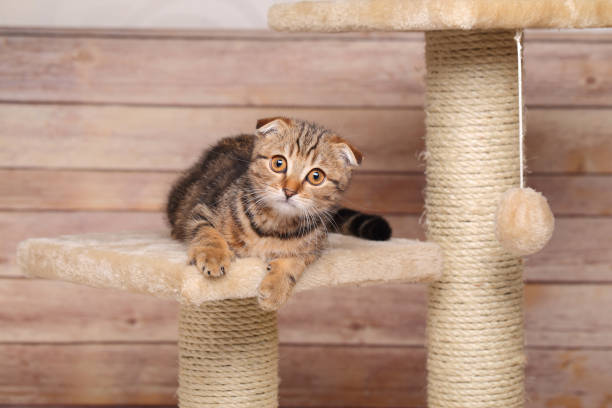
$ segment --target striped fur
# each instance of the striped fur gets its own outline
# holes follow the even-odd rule
[[[260,287],[259,300],[262,307],[273,311],[284,303],[305,267],[317,259],[326,242],[327,232],[331,230],[370,239],[387,239],[391,233],[388,224],[381,217],[365,215],[346,209],[337,210],[343,193],[349,185],[352,171],[361,161],[361,153],[346,141],[327,129],[312,123],[295,119],[273,118],[259,121],[254,135],[241,135],[223,139],[202,155],[200,159],[177,180],[168,197],[167,214],[174,238],[189,243],[189,258],[206,276],[219,277],[229,272],[231,260],[236,256],[257,256],[269,261],[269,272]]]

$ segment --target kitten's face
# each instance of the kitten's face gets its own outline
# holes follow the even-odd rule
[[[258,125],[252,163],[249,172],[254,194],[259,203],[275,209],[279,214],[291,217],[299,216],[316,217],[332,210],[337,206],[343,192],[348,187],[352,169],[361,162],[361,153],[345,141],[330,131],[314,124],[294,119],[279,118],[260,120]]]

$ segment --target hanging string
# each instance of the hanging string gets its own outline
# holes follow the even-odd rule
[[[524,129],[524,125],[523,92],[523,83],[522,74],[523,70],[522,65],[523,60],[522,57],[522,50],[523,30],[517,30],[514,38],[516,43],[517,55],[518,65],[517,63],[518,71],[518,101],[519,123],[519,155],[520,177],[520,187],[524,189],[524,152],[523,154],[525,132]]]

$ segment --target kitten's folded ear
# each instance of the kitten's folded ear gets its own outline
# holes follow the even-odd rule
[[[342,155],[346,161],[348,165],[355,167],[361,164],[363,157],[362,153],[356,148],[351,144],[339,136],[333,135],[330,139],[331,142],[337,144],[340,149]]]
[[[291,119],[283,117],[273,117],[271,118],[265,118],[257,120],[256,129],[256,133],[262,135],[275,131],[279,131],[281,129],[286,128],[292,125]]]

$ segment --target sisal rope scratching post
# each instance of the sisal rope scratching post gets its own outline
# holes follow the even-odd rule
[[[516,141],[519,128],[517,102],[515,31],[478,32],[470,31],[440,31],[426,33],[427,91],[426,179],[427,185],[425,192],[427,238],[443,246],[445,260],[443,278],[429,286],[427,343],[428,353],[428,401],[430,407],[458,408],[497,407],[521,407],[524,403],[523,300],[522,261],[504,251],[495,237],[495,209],[501,193],[519,185],[519,153]]]
[[[276,408],[278,401],[278,342],[276,313],[261,311],[255,298],[210,301],[200,306],[181,305],[179,319],[179,388],[178,395],[180,408],[215,407],[240,408]]]

